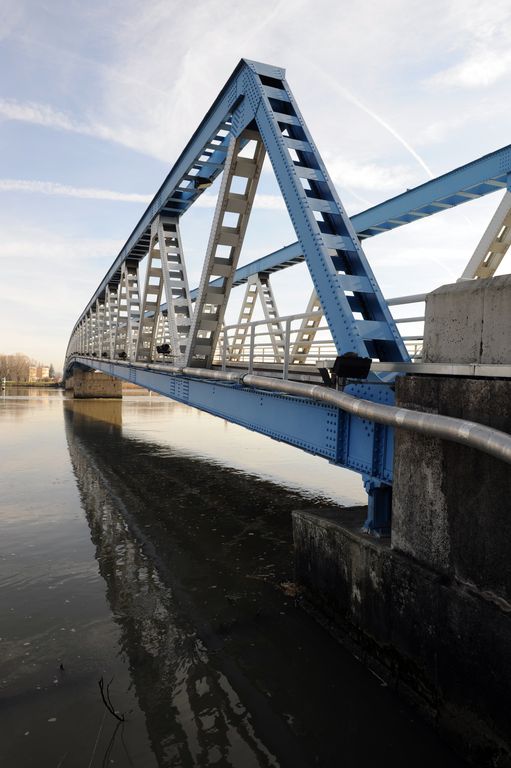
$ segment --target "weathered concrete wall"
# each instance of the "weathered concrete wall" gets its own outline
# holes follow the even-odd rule
[[[393,548],[406,553],[435,570],[509,604],[511,610],[511,466],[476,450],[449,442],[421,436],[397,429],[395,439],[392,539]],[[396,390],[397,404],[407,408],[471,420],[511,433],[511,381],[417,376],[398,379]]]
[[[311,603],[360,647],[364,648],[387,677],[414,697],[449,739],[478,766],[511,766],[511,467],[474,449],[396,429],[391,542],[372,540],[357,531],[365,514],[343,509],[333,518],[310,513],[293,514],[297,578]],[[511,275],[442,287],[428,296],[423,359],[427,362],[511,364]],[[398,378],[395,397],[398,406],[475,421],[511,434],[511,380],[416,375]]]
[[[389,541],[374,539],[359,532],[365,516],[365,508],[339,510],[336,514],[302,510],[293,513],[296,577],[308,602],[339,631],[347,642],[365,655],[366,662],[402,693],[415,702],[450,742],[476,766],[511,766],[511,711],[509,705],[511,690],[511,615],[481,593],[418,563],[408,555],[392,550]]]
[[[100,372],[89,371],[85,371],[78,368],[74,368],[71,382],[68,387],[69,379],[66,382],[66,389],[73,389],[73,397],[82,399],[103,398],[122,398],[122,382],[118,379]]]
[[[424,362],[477,363],[490,364],[511,364],[511,347],[509,333],[511,325],[511,274],[492,278],[462,282],[443,286],[428,295],[426,305],[423,358]]]

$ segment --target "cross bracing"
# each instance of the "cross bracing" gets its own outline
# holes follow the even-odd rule
[[[95,366],[124,378],[124,370],[114,364],[119,360],[133,366],[161,364],[174,383],[168,395],[186,401],[193,370],[244,368],[251,374],[257,367],[287,379],[316,376],[325,359],[347,352],[373,360],[368,382],[348,385],[350,394],[389,405],[393,400],[392,390],[384,385],[420,355],[420,335],[400,336],[398,324],[420,322],[417,314],[395,321],[361,246],[363,240],[505,187],[511,174],[511,147],[506,147],[349,219],[280,68],[242,60],[186,147],[74,327],[68,350],[66,369],[75,364]],[[244,266],[237,267],[265,155],[269,159],[298,239],[296,243]],[[324,436],[330,452],[313,450],[305,438],[293,443],[361,472],[372,501],[385,495],[391,476],[381,474],[382,461],[387,467],[392,453],[392,434],[386,428],[357,423],[356,417],[348,417],[341,428],[359,436],[339,447],[340,436]],[[189,291],[185,255],[180,234],[180,218],[221,173],[221,184],[199,287]],[[315,290],[304,313],[280,317],[271,283],[271,274],[305,260]],[[501,259],[509,244],[509,221],[502,226],[493,222],[488,249],[481,262],[487,273]],[[247,283],[237,326],[225,326],[225,315],[233,287]],[[255,413],[247,416],[245,425],[264,432]],[[263,320],[253,319],[256,298],[263,312]],[[288,440],[286,430],[272,436]],[[222,415],[228,418],[229,405],[223,406]],[[425,297],[404,297],[406,302]],[[145,258],[145,270],[138,267]]]

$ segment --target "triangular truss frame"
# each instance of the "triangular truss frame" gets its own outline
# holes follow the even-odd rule
[[[188,145],[110,271],[79,323],[89,343],[93,333],[101,340],[101,345],[88,343],[87,348],[100,346],[102,351],[131,360],[148,361],[154,358],[160,307],[156,306],[165,293],[168,331],[174,359],[183,365],[207,367],[212,365],[264,158],[268,156],[306,261],[312,281],[338,353],[350,352],[384,362],[409,361],[408,353],[353,228],[280,68],[242,60]],[[179,219],[221,172],[223,176],[200,283],[193,313],[179,233]],[[146,283],[142,299],[138,293],[138,262],[149,253],[147,274],[154,272],[155,251],[160,253],[159,291]],[[276,329],[275,341],[278,354],[282,329]],[[304,357],[298,345],[293,352],[295,359]],[[115,318],[109,295],[116,294]],[[247,156],[247,145],[254,147]]]

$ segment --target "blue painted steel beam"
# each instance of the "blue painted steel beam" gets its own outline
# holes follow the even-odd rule
[[[511,144],[505,147],[449,172],[370,208],[351,217],[351,222],[359,238],[365,239],[388,231],[467,202],[473,199],[506,188],[511,174]],[[299,243],[295,242],[237,269],[233,281],[233,286],[241,285],[247,281],[250,276],[261,272],[272,273],[304,261],[304,257]],[[197,289],[191,291],[192,301],[195,300]],[[211,282],[212,286],[220,284],[220,280]]]
[[[405,224],[507,187],[511,177],[511,144],[498,150],[405,192],[365,211],[354,216],[352,220],[359,237],[362,239],[394,229]]]
[[[323,161],[284,77],[268,77],[261,74],[251,62],[247,62],[246,100],[252,111],[308,266],[309,271],[332,335],[338,354],[350,352],[382,361],[409,361],[408,353],[359,241],[339,198]]]
[[[353,470],[377,483],[391,484],[393,468],[393,432],[391,428],[379,426],[344,412],[332,406],[322,404],[312,400],[243,387],[242,385],[211,381],[133,366],[126,363],[113,363],[97,359],[92,363],[87,357],[75,357],[74,363],[93,370],[98,370],[225,419],[254,431],[302,449],[311,454],[324,457],[332,463]],[[393,393],[386,387],[364,384],[349,389],[350,393],[382,402],[391,402]]]
[[[148,249],[151,222],[158,214],[166,212],[179,215],[185,212],[201,193],[187,174],[194,166],[198,175],[214,179],[221,170],[225,147],[217,148],[206,162],[200,163],[201,153],[211,140],[222,123],[230,120],[232,114],[244,101],[244,78],[247,65],[253,66],[258,73],[269,77],[284,78],[285,70],[258,63],[241,60],[238,65],[176,162],[82,313],[81,318],[105,292],[108,285],[119,281],[122,263],[127,259],[142,260]],[[511,146],[507,146],[469,164],[389,200],[353,217],[352,223],[360,239],[383,232],[443,209],[472,199],[459,193],[482,195],[505,186],[511,173]],[[271,256],[256,268],[261,271],[275,270],[289,265],[286,254],[280,263]],[[298,243],[286,247],[295,252],[297,261],[304,258]],[[248,268],[244,267],[244,274],[248,276]],[[235,284],[245,281],[245,277]]]
[[[189,173],[194,167],[200,178],[207,177],[212,181],[222,171],[224,147],[217,150],[214,158],[210,157],[204,162],[200,159],[223,124],[231,120],[232,114],[239,109],[244,100],[246,71],[248,63],[260,74],[270,77],[285,77],[284,69],[242,59],[239,63],[174,165],[100,284],[75,325],[75,329],[81,319],[104,293],[109,284],[118,283],[122,264],[127,259],[141,260],[148,249],[151,223],[158,214],[172,211],[177,197],[181,204],[178,209],[179,215],[185,212],[202,191],[195,188]]]

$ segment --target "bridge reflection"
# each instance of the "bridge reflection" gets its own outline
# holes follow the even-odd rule
[[[157,552],[164,543],[149,531],[151,524],[136,520],[118,486],[122,479],[105,470],[104,458],[94,437],[109,435],[118,447],[121,443],[121,403],[67,401],[65,405],[66,433],[70,455],[101,574],[107,584],[107,597],[115,618],[122,631],[122,651],[129,660],[130,671],[140,705],[145,714],[152,747],[160,765],[278,765],[278,761],[256,735],[250,716],[226,676],[217,665],[194,627],[185,617],[173,588],[166,581]],[[134,459],[135,447],[125,440],[123,446]],[[149,503],[143,512],[151,515]],[[112,428],[104,432],[105,421]],[[139,489],[143,498],[144,482]]]
[[[287,766],[297,768],[313,765],[363,766],[386,761],[397,767],[453,766],[451,756],[439,750],[435,739],[375,678],[293,602],[292,590],[292,547],[289,511],[304,505],[304,497],[273,484],[188,454],[170,444],[152,442],[142,430],[122,432],[119,404],[68,402],[65,406],[66,435],[76,480],[110,607],[121,632],[120,652],[125,656],[156,759],[161,766]],[[367,722],[371,722],[371,739],[367,738]],[[183,428],[178,419],[173,428]]]

